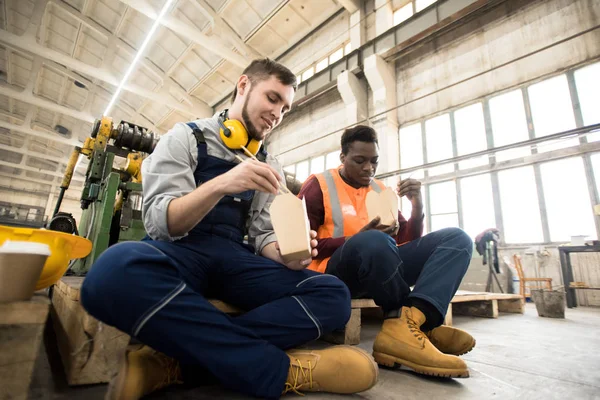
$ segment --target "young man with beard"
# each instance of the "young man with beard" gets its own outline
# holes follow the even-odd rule
[[[344,326],[350,315],[350,296],[344,283],[334,276],[320,274],[304,269],[312,260],[283,263],[270,219],[269,206],[277,192],[283,173],[277,161],[262,150],[256,156],[265,162],[247,160],[239,164],[235,156],[247,158],[243,153],[226,146],[227,140],[247,133],[244,142],[248,148],[258,150],[260,142],[278,125],[291,106],[296,88],[296,76],[285,67],[268,59],[254,60],[237,81],[232,107],[209,118],[178,124],[162,137],[155,150],[143,163],[143,217],[148,236],[143,241],[120,243],[106,250],[88,273],[81,290],[82,304],[91,315],[139,340],[144,345],[127,353],[118,373],[109,387],[108,399],[136,399],[175,382],[195,382],[207,370],[228,388],[261,398],[277,398],[287,392],[319,391],[351,393],[367,390],[377,382],[377,368],[370,355],[356,348],[341,346],[319,351],[290,349]],[[247,311],[242,316],[231,317],[219,311],[206,298],[217,298]],[[242,242],[247,230],[250,246]]]
[[[308,269],[337,276],[347,284],[354,298],[371,298],[383,309],[386,320],[374,343],[374,358],[380,365],[389,366],[401,365],[422,374],[446,377],[469,377],[467,366],[458,356],[472,350],[476,341],[467,333],[461,330],[441,325],[449,304],[466,272],[471,258],[472,240],[460,228],[446,228],[421,237],[423,229],[423,206],[420,189],[422,184],[413,178],[398,182],[397,193],[412,202],[412,212],[408,222],[399,211],[396,224],[392,226],[381,226],[379,218],[369,221],[365,200],[368,192],[374,190],[379,193],[384,187],[383,183],[374,179],[379,160],[377,134],[371,127],[359,125],[344,132],[341,141],[341,167],[308,177],[298,196],[305,199],[311,229],[317,231],[318,253]]]

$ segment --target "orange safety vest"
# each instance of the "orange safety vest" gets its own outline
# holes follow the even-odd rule
[[[385,189],[385,185],[381,181],[373,179],[370,186],[358,188],[354,188],[343,181],[338,168],[328,170],[321,174],[314,175],[318,181],[323,194],[324,210],[324,223],[318,228],[317,235],[318,238],[333,238],[349,236],[353,235],[359,232],[369,221],[366,205],[366,196],[369,191],[374,190],[378,193]],[[326,269],[329,257],[322,259],[314,259],[308,268],[317,272],[324,273]]]

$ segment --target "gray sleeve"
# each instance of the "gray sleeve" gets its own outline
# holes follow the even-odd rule
[[[167,223],[167,212],[169,204],[173,199],[181,197],[193,191],[196,187],[193,173],[197,164],[197,148],[195,139],[188,127],[184,124],[176,124],[168,133],[162,136],[153,153],[143,161],[142,167],[143,187],[143,205],[142,210],[144,225],[147,233],[152,239],[157,240],[173,241],[185,236],[175,237],[170,236]]]
[[[255,247],[256,253],[260,255],[264,247],[270,243],[278,241],[273,228],[270,215],[270,206],[274,199],[275,195],[256,191],[251,207],[248,234],[249,244]],[[274,157],[268,156],[266,162],[278,171],[283,178],[284,175],[283,170],[280,164]]]

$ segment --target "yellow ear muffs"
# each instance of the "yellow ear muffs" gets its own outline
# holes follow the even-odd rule
[[[240,150],[245,147],[254,155],[256,155],[260,149],[262,142],[254,139],[249,139],[249,136],[243,124],[237,120],[219,118],[219,123],[221,127],[220,132],[220,136],[224,143],[229,149],[236,150]]]

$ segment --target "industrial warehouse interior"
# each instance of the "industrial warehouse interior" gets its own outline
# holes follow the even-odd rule
[[[600,0],[0,0],[0,400],[289,398],[326,399],[600,399]]]

